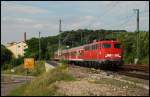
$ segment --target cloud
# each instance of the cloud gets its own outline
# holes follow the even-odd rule
[[[0,7],[3,9],[2,12],[5,11],[9,13],[9,12],[13,13],[17,13],[30,14],[35,14],[46,13],[49,11],[47,10],[42,8],[31,6],[23,5],[19,4],[15,4],[15,3],[8,1],[10,2],[5,2],[3,3],[3,7]]]
[[[133,9],[135,8],[139,8],[141,13],[140,14],[140,29],[144,29],[145,30],[149,29],[149,12],[146,13],[142,11],[146,10],[149,11],[149,8],[147,2],[135,1],[84,1],[76,1],[78,2],[72,1],[55,1],[51,2],[49,1],[41,2],[43,1],[35,2],[25,2],[27,1],[21,2],[13,2],[9,1],[9,2],[4,1],[2,4],[1,9],[2,13],[1,17],[2,39],[2,43],[8,41],[16,41],[23,40],[23,32],[27,32],[28,39],[32,37],[38,37],[38,31],[42,32],[41,36],[48,36],[57,35],[59,31],[59,20],[61,17],[62,21],[62,29],[63,31],[72,30],[82,29],[86,28],[91,29],[123,29],[131,31],[134,31],[136,28],[136,13],[134,13]]]
[[[85,16],[85,20],[93,20],[95,18],[92,16]]]

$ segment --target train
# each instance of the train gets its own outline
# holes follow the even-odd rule
[[[75,64],[80,64],[92,67],[101,67],[114,68],[121,67],[123,64],[123,57],[124,47],[118,39],[106,39],[104,40],[94,41],[91,43],[83,45],[78,47],[74,47],[69,49],[61,50],[56,51],[54,54],[54,59],[58,61],[59,60],[63,59]]]

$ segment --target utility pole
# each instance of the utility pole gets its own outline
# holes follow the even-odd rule
[[[137,57],[135,61],[135,63],[136,65],[139,59],[139,9],[135,9],[133,10],[137,12],[137,31],[136,29],[137,37],[137,56],[135,57]]]
[[[47,56],[49,57],[49,52],[50,54],[49,47],[49,41],[47,44],[47,49],[48,55],[46,56],[47,59]]]
[[[83,45],[82,38],[82,30],[81,33],[81,45]]]
[[[41,58],[40,52],[41,54],[41,48],[40,37],[40,31],[39,34],[39,62]]]
[[[59,46],[58,49],[60,55],[61,53],[61,18],[59,21]]]

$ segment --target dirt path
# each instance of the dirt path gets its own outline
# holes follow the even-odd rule
[[[8,95],[9,92],[15,88],[21,85],[27,81],[31,80],[35,77],[30,76],[26,76],[16,75],[5,74],[1,75],[1,96],[5,96]]]

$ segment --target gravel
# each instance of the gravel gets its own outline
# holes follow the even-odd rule
[[[81,80],[79,81],[66,82],[62,81],[54,83],[56,84],[58,88],[57,92],[60,93],[62,93],[68,96],[134,96],[149,95],[148,92],[142,91],[142,93],[140,89],[135,90],[131,90],[127,87],[129,86],[125,86],[122,88],[107,84],[99,84],[91,83],[85,80]]]
[[[77,81],[67,82],[62,82],[64,81],[58,82],[57,81],[58,92],[60,92],[66,95],[71,96],[90,96],[124,96],[128,95],[129,96],[145,96],[149,95],[149,88],[147,89],[138,87],[134,87],[135,83],[131,82],[131,84],[130,83],[126,85],[125,83],[122,87],[119,87],[112,84],[97,84],[93,82],[97,81],[101,81],[103,78],[112,79],[116,79],[121,82],[127,82],[129,81],[125,81],[121,78],[125,77],[122,75],[120,75],[116,73],[107,71],[108,72],[106,72],[102,70],[98,70],[91,68],[76,66],[70,66],[69,69],[69,73],[73,75],[73,76],[77,78]],[[131,86],[127,86],[129,85],[131,85]],[[132,86],[133,85],[133,88]]]

